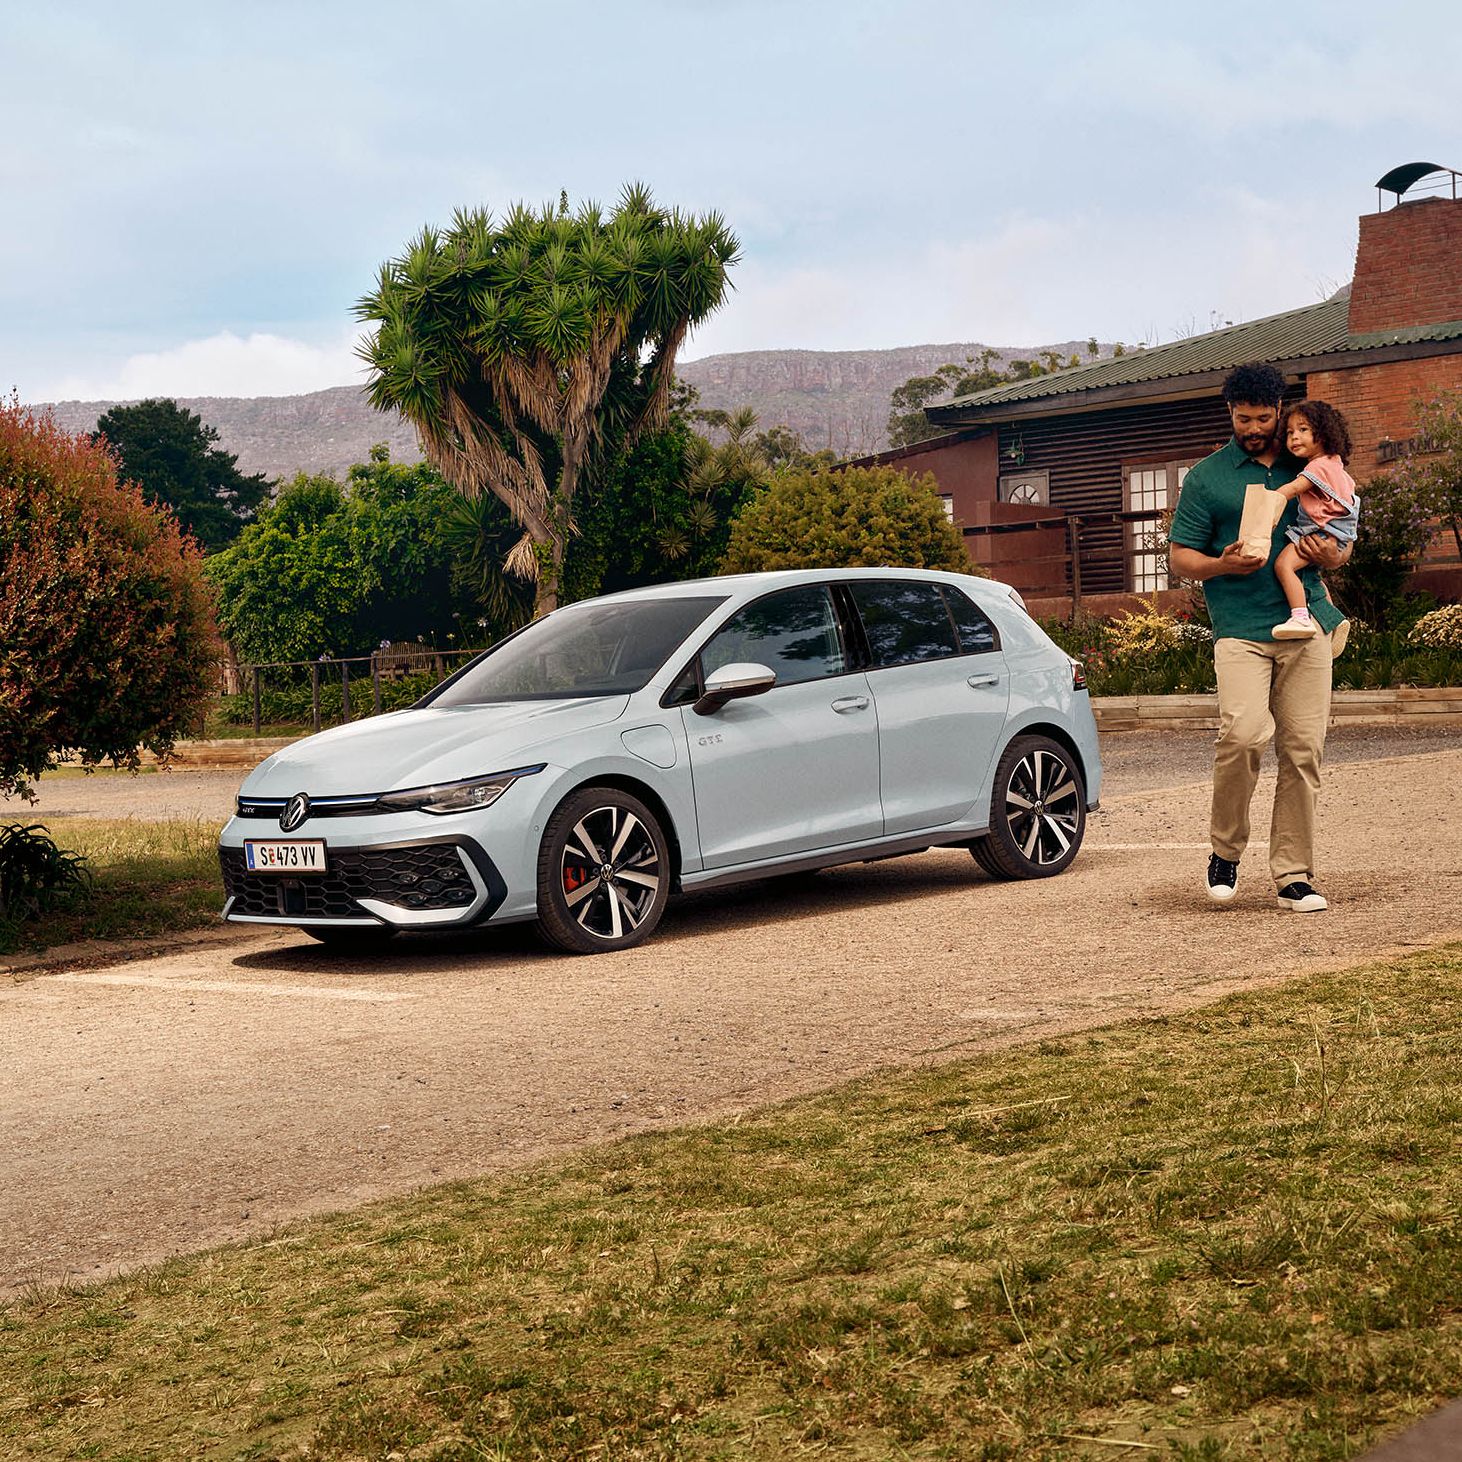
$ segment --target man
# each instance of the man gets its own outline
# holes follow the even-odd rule
[[[1234,898],[1239,863],[1250,836],[1249,808],[1265,746],[1273,736],[1278,765],[1268,859],[1281,909],[1313,913],[1329,906],[1314,886],[1314,819],[1331,692],[1332,635],[1344,618],[1327,597],[1318,571],[1342,566],[1352,550],[1319,533],[1301,539],[1298,548],[1307,565],[1301,573],[1310,612],[1320,631],[1309,639],[1275,641],[1271,630],[1288,616],[1284,592],[1271,566],[1298,511],[1291,501],[1276,525],[1267,559],[1245,554],[1238,535],[1246,486],[1259,482],[1272,489],[1294,478],[1301,464],[1283,452],[1280,431],[1284,377],[1271,365],[1253,364],[1232,370],[1222,388],[1235,436],[1228,444],[1193,466],[1183,483],[1170,534],[1170,566],[1174,575],[1202,582],[1213,628],[1220,721],[1214,767],[1208,895],[1221,905]]]

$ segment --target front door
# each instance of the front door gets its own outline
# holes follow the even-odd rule
[[[824,586],[814,585],[775,592],[741,610],[710,639],[701,654],[704,675],[731,663],[758,663],[776,672],[777,684],[763,695],[731,701],[710,716],[682,707],[690,754],[702,859],[709,870],[875,839],[882,833],[877,719],[866,675],[848,670],[849,659],[830,594]]]

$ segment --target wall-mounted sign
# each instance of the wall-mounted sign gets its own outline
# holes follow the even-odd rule
[[[1431,453],[1440,450],[1439,446],[1433,438],[1425,434],[1420,434],[1404,439],[1383,439],[1378,445],[1376,450],[1377,460],[1382,463],[1392,462],[1415,455]]]

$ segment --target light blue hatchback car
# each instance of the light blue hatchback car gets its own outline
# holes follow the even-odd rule
[[[1061,873],[1076,855],[1101,786],[1096,728],[1081,669],[1031,620],[1013,589],[973,576],[898,568],[765,573],[673,584],[579,602],[546,616],[474,659],[410,709],[326,730],[268,758],[247,777],[220,842],[228,920],[298,927],[328,944],[369,945],[397,932],[533,920],[551,944],[581,954],[629,947],[654,931],[672,893],[944,846],[965,847],[991,876],[1028,879]]]

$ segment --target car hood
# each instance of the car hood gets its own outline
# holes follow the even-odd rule
[[[548,747],[565,736],[616,720],[626,711],[628,696],[532,701],[410,710],[364,719],[311,736],[266,758],[247,778],[241,791],[254,796],[277,797],[305,791],[313,797],[373,793],[433,784],[511,769],[547,758]]]

